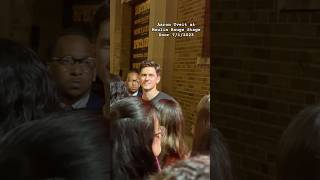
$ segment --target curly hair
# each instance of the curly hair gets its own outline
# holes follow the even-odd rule
[[[162,171],[162,172],[155,175],[149,178],[149,180],[180,180],[184,179],[191,180],[205,180],[210,179],[210,156],[206,155],[199,155],[201,156],[196,156],[186,160],[180,161],[172,166],[170,166]]]
[[[36,54],[30,49],[24,47],[10,40],[4,39],[0,39],[0,100],[1,98],[0,107],[0,134],[4,133],[18,125],[25,122],[42,117],[45,114],[54,109],[57,104],[55,89],[54,90],[53,84],[48,75],[47,69]]]
[[[91,112],[83,110],[78,110],[70,112],[61,112],[55,113],[37,121],[27,122],[11,130],[4,136],[0,138],[0,179],[10,179],[21,180],[26,179],[49,180],[90,180],[105,180],[110,179],[111,171],[111,149],[109,137],[109,131],[108,120],[103,119],[101,114],[97,112]]]
[[[111,74],[110,77],[110,105],[111,105],[116,102],[124,98],[129,96],[129,94],[126,86],[124,82],[121,80],[120,76]]]

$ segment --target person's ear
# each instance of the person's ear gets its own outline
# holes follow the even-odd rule
[[[154,156],[158,157],[160,155],[161,151],[161,139],[157,138],[159,137],[154,137],[152,145],[152,151],[154,155]]]
[[[161,79],[161,76],[159,75],[157,75],[157,85],[160,81]]]

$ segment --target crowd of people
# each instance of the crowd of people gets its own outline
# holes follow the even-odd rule
[[[224,180],[236,179],[233,175],[229,153],[223,137],[210,118],[210,95],[205,95],[197,105],[193,144],[190,148],[185,141],[185,121],[182,108],[175,98],[156,88],[161,79],[161,67],[152,60],[141,61],[140,69],[133,69],[129,71],[124,82],[119,75],[109,74],[109,18],[108,5],[103,5],[98,9],[95,19],[95,28],[94,37],[90,37],[86,32],[79,28],[69,28],[60,34],[49,49],[48,58],[44,60],[39,58],[32,50],[8,39],[0,39],[0,142],[0,179],[73,180],[104,180],[108,179],[125,180],[172,180],[177,179],[203,180],[207,179]],[[320,106],[315,106],[304,111],[291,123],[281,139],[279,163],[279,180],[300,180],[304,179],[313,180],[319,179],[320,145]]]
[[[120,76],[109,73],[109,55],[110,42],[108,33],[109,25],[109,15],[106,4],[97,10],[94,26],[96,31],[92,34],[80,27],[71,27],[66,29],[58,35],[48,50],[47,58],[41,58],[32,50],[8,39],[0,39],[0,83],[2,87],[0,91],[1,100],[0,107],[1,118],[0,125],[0,179],[69,179],[82,180],[117,179],[121,180],[130,179],[148,179],[165,169],[172,167],[180,161],[189,159],[190,153],[184,140],[184,117],[179,103],[171,96],[157,89],[157,85],[160,81],[160,66],[152,60],[142,61],[140,69],[133,69],[128,72],[126,80],[122,81]],[[196,162],[203,162],[201,168],[207,169],[203,172],[205,177],[209,177],[209,154],[204,154],[206,160]]]
[[[196,164],[202,164],[199,168],[203,177],[209,177],[209,145],[200,159],[190,157],[190,153],[184,141],[184,120],[182,110],[178,102],[172,97],[165,93],[158,90],[157,85],[160,80],[160,66],[153,61],[143,61],[139,71],[133,70],[128,73],[127,81],[123,82],[119,76],[109,74],[104,81],[109,82],[109,97],[110,101],[108,113],[102,114],[103,98],[98,94],[94,94],[92,86],[96,79],[94,57],[89,53],[90,41],[78,31],[70,29],[65,33],[58,38],[51,50],[50,55],[51,59],[43,63],[33,51],[10,40],[0,38],[0,54],[1,94],[1,111],[2,118],[0,124],[1,137],[0,142],[0,179],[111,179],[149,179],[161,172],[163,168],[168,168],[167,176],[172,176],[169,169],[175,166],[179,161],[188,159],[186,166],[194,159]],[[210,119],[208,111],[206,119]],[[208,136],[205,143],[209,144]],[[208,100],[206,105],[210,105]]]

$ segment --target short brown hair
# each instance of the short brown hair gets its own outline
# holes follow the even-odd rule
[[[160,65],[155,62],[151,60],[145,60],[141,62],[140,67],[140,74],[142,69],[147,67],[151,67],[155,68],[157,75],[160,75]]]

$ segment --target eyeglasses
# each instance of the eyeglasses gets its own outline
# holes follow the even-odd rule
[[[66,68],[70,68],[77,63],[83,67],[88,69],[89,68],[93,68],[94,64],[95,58],[91,57],[77,58],[75,58],[71,56],[66,56],[62,57],[53,57],[52,60],[56,62],[60,65]]]
[[[154,136],[160,138],[161,135],[162,138],[166,136],[167,132],[166,128],[164,126],[160,126],[158,132],[154,134]]]

